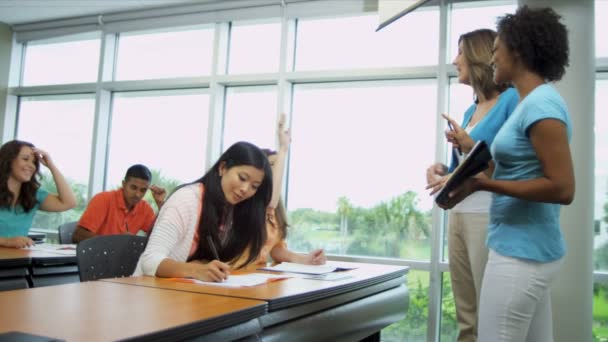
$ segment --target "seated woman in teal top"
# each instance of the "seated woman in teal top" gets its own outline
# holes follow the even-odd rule
[[[75,195],[64,178],[51,159],[47,152],[38,149],[28,142],[15,140],[4,143],[0,149],[0,247],[24,248],[32,245],[33,241],[27,237],[28,232],[35,214],[38,209],[51,212],[59,212],[73,208],[76,204]],[[59,194],[51,194],[40,188],[40,184],[37,178],[41,163],[47,167],[51,173]]]

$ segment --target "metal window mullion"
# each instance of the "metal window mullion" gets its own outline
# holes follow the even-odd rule
[[[429,291],[429,301],[427,335],[427,341],[439,341],[440,336],[439,332],[440,330],[442,282],[442,275],[440,268],[443,234],[443,227],[445,222],[443,211],[435,205],[432,210],[432,227],[431,250]],[[446,110],[447,98],[447,84],[448,80],[446,64],[448,28],[448,5],[446,0],[441,0],[439,5],[440,11],[439,48],[437,76],[437,117]],[[445,145],[442,140],[442,133],[444,124],[441,120],[437,120],[436,129],[436,139],[435,160],[442,160],[445,153]]]
[[[91,145],[91,154],[89,178],[88,193],[89,200],[95,194],[104,190],[106,181],[105,178],[107,167],[110,137],[112,92],[104,89],[104,81],[111,81],[115,65],[116,53],[116,35],[101,33],[101,43],[98,76],[96,84],[95,97],[95,105],[94,122]]]
[[[219,158],[222,148],[225,101],[225,86],[219,82],[221,75],[225,73],[227,69],[229,54],[230,24],[225,22],[216,24],[214,30],[214,41],[213,48],[212,67],[209,84],[209,113],[207,135],[206,165],[203,166],[205,170],[209,169],[215,160]]]

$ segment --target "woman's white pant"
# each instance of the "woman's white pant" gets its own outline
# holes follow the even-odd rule
[[[478,341],[485,342],[511,341],[516,342],[548,342],[553,341],[550,285],[560,268],[562,260],[547,263],[543,263],[503,256],[490,249],[482,286],[479,313]]]

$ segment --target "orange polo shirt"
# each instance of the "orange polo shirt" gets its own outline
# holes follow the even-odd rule
[[[80,219],[78,225],[98,235],[107,235],[122,234],[126,233],[135,234],[140,230],[149,233],[153,225],[155,218],[155,213],[149,204],[143,200],[137,203],[133,209],[129,211],[126,206],[124,199],[122,188],[112,191],[108,191],[97,194],[92,198]]]

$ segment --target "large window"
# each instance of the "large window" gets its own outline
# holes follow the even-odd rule
[[[330,253],[415,259],[428,259],[430,255],[429,240],[431,199],[425,190],[424,170],[434,159],[436,86],[434,80],[342,83],[318,85],[299,85],[295,88],[292,128],[294,139],[292,144],[287,203],[293,228],[289,241],[296,249],[324,248]]]
[[[78,220],[86,205],[88,188],[94,113],[94,97],[90,95],[67,95],[62,96],[42,96],[20,97],[20,103],[19,124],[16,138],[31,142],[38,147],[48,152],[51,158],[71,186],[76,195],[77,201],[77,207],[67,212],[57,213],[49,213],[38,210],[33,223],[34,228],[56,229],[61,223]],[[41,166],[42,179],[41,184],[42,188],[53,193],[57,193],[53,178],[47,167]]]
[[[119,44],[116,73],[116,80],[133,80],[178,77],[188,77],[209,75],[211,70],[211,64],[213,44],[213,30],[207,27],[158,32],[145,32],[127,33],[119,35]]]
[[[436,65],[438,61],[439,13],[435,7],[430,9],[423,8],[390,25],[379,32],[374,32],[378,24],[378,19],[376,15],[325,19],[303,19],[298,22],[298,28],[296,56],[296,71],[335,69],[366,68],[432,65]]]
[[[461,35],[468,32],[479,29],[489,29],[496,30],[496,22],[498,18],[508,13],[514,13],[517,6],[510,1],[489,2],[485,1],[483,2],[461,3],[452,5],[450,37],[448,40],[448,46],[450,46],[450,53],[448,62],[451,63],[457,54],[458,48],[458,40]]]
[[[246,73],[279,72],[279,66],[280,47],[281,31],[281,25],[276,21],[271,23],[258,23],[254,24],[246,23],[233,23],[231,30],[230,43],[229,72],[233,74]]]
[[[99,34],[93,34],[79,35],[39,41],[28,43],[25,52],[24,67],[22,83],[25,86],[94,82],[97,80],[100,48]]]
[[[277,116],[276,112],[277,104],[276,86],[259,86],[257,87],[232,87],[227,89],[225,116],[223,138],[223,148],[224,150],[237,141],[247,141],[256,145],[261,148],[275,149],[276,124]]]
[[[153,183],[166,187],[170,191],[179,184],[193,181],[201,177],[205,172],[209,100],[207,95],[203,90],[171,91],[117,93],[114,98],[106,188],[113,189],[119,187],[129,166],[140,163],[149,167],[153,174]]]

